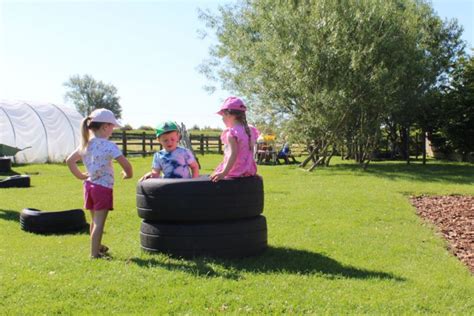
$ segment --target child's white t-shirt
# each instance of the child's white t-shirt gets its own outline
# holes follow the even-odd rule
[[[122,153],[116,144],[104,138],[92,138],[89,142],[85,153],[80,156],[82,156],[82,160],[86,168],[89,175],[87,181],[109,188],[113,188],[114,182],[114,172],[112,164],[112,160],[124,155]]]

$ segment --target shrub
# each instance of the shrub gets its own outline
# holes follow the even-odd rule
[[[156,130],[152,127],[150,126],[141,126],[137,129],[139,130],[152,131]]]
[[[124,126],[120,128],[120,130],[124,130],[126,131],[133,130],[133,127],[129,124],[125,124]]]

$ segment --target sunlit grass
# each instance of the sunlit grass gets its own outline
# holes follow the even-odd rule
[[[159,314],[163,313],[200,314],[225,312],[259,314],[302,313],[393,313],[411,313],[470,314],[473,309],[474,280],[465,266],[446,250],[446,244],[431,225],[425,224],[415,213],[407,198],[410,194],[474,194],[474,167],[468,164],[432,163],[424,167],[417,163],[407,166],[401,162],[374,162],[366,173],[349,162],[334,160],[333,166],[309,173],[294,166],[259,166],[259,172],[264,176],[265,194],[265,215],[268,223],[269,249],[261,256],[236,260],[205,259],[183,260],[143,253],[139,245],[139,220],[135,208],[135,191],[136,179],[150,168],[151,162],[149,158],[131,158],[135,171],[135,180],[117,180],[114,193],[116,208],[107,220],[104,242],[110,247],[113,257],[111,261],[89,260],[88,234],[41,236],[21,231],[17,220],[22,208],[33,207],[49,211],[82,207],[82,184],[73,178],[65,165],[30,165],[13,168],[18,173],[32,173],[32,187],[25,189],[0,189],[0,314],[111,314]],[[217,155],[198,156],[203,168],[200,173],[209,173],[222,157]]]

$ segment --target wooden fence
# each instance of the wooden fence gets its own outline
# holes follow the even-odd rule
[[[154,134],[144,132],[140,133],[127,133],[124,131],[119,132],[114,132],[110,139],[112,141],[116,143],[121,149],[125,156],[136,155],[140,155],[144,156],[148,155],[152,155],[157,151],[162,149],[162,145],[158,143]],[[203,155],[206,153],[223,153],[223,146],[219,136],[208,136],[201,134],[200,135],[190,134],[190,140],[194,151]]]
[[[155,134],[143,132],[141,133],[126,133],[124,130],[119,132],[114,132],[110,139],[117,144],[124,154],[126,156],[141,155],[143,156],[152,155],[156,152],[162,149],[162,145],[157,142]],[[202,134],[189,134],[191,145],[195,153],[202,155],[212,153],[216,153],[223,154],[223,145],[219,136],[209,136]],[[298,144],[292,144],[291,149],[294,156],[308,155],[308,152],[306,146]],[[277,151],[282,148],[283,144],[275,144],[275,150]]]

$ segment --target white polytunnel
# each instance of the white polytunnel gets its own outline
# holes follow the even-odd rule
[[[2,144],[22,149],[28,147],[32,147],[18,152],[14,157],[16,163],[30,163],[61,162],[80,144],[80,123],[83,118],[75,109],[65,106],[48,103],[44,103],[24,101],[8,101],[0,100],[0,144]]]

